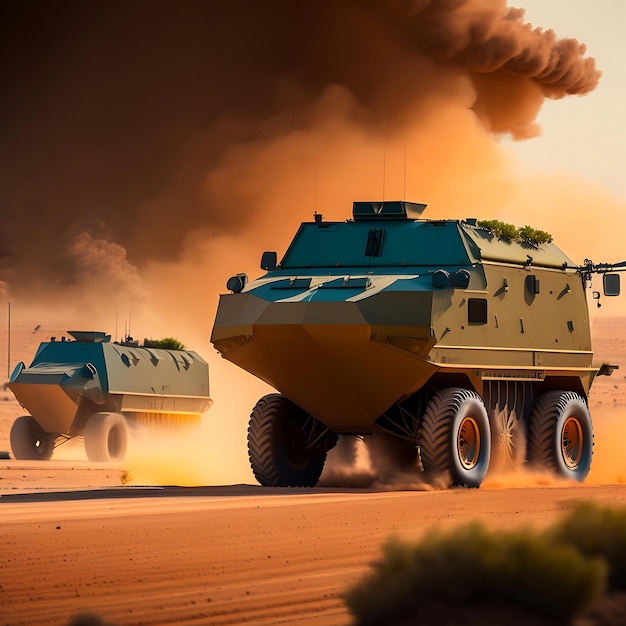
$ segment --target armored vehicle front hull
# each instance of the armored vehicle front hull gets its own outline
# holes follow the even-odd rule
[[[433,342],[428,326],[406,328],[403,332],[407,350],[398,349],[386,341],[377,341],[372,338],[389,336],[390,327],[381,325],[368,308],[370,301],[355,302],[319,302],[271,303],[261,300],[252,294],[222,296],[212,340],[225,357],[267,382],[336,432],[367,432],[379,430],[374,423],[383,412],[401,398],[418,390],[439,368],[425,359]],[[222,319],[231,324],[233,316],[239,319],[237,325],[221,326]],[[380,300],[389,301],[388,294],[380,294]]]

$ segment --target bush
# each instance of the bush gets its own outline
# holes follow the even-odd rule
[[[553,239],[549,232],[533,228],[527,225],[521,228],[515,226],[498,220],[477,220],[477,226],[490,230],[495,236],[505,241],[526,242],[536,246],[541,244],[553,242]]]
[[[173,337],[167,337],[159,340],[144,338],[144,347],[151,348],[158,348],[174,350],[185,350],[186,346],[177,339]]]
[[[8,451],[0,451],[0,459],[3,460],[10,460],[11,458],[10,452]]]
[[[519,238],[519,230],[513,225],[497,220],[478,220],[477,224],[479,227],[491,230],[496,237],[509,241],[517,241]]]
[[[598,558],[582,556],[572,545],[552,542],[548,537],[525,530],[491,532],[477,522],[448,532],[431,531],[420,543],[413,545],[394,539],[385,544],[383,560],[373,565],[374,571],[346,593],[346,603],[359,624],[437,623],[442,624],[446,614],[467,607],[499,608],[501,617],[515,612],[565,623],[592,603],[603,592],[607,574],[605,562]]]
[[[552,242],[553,240],[552,236],[548,232],[530,227],[527,225],[519,229],[519,236],[523,241],[527,241],[535,245]]]
[[[555,525],[550,533],[550,537],[554,540],[574,547],[582,554],[589,557],[602,557],[609,566],[609,585],[612,590],[626,590],[626,508],[602,508],[590,503],[581,503],[559,523]]]

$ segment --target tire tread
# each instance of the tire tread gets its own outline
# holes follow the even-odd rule
[[[259,400],[255,406],[250,416],[247,439],[248,443],[248,452],[253,474],[261,485],[270,486],[282,486],[279,469],[274,459],[273,448],[272,426],[281,403],[278,399],[281,394],[268,394]]]
[[[585,399],[574,391],[567,391],[557,390],[544,393],[536,399],[529,422],[528,431],[527,457],[530,464],[557,473],[562,473],[562,469],[559,465],[556,454],[557,446],[557,426],[559,419],[568,403],[573,400],[581,401],[587,407]],[[585,469],[582,477],[586,476],[589,468]],[[591,445],[593,449],[593,434]]]
[[[317,484],[324,466],[326,458],[326,451],[320,452],[313,452],[308,466],[297,470],[290,468],[284,456],[281,423],[291,411],[300,411],[306,416],[302,410],[281,394],[276,393],[266,395],[259,400],[251,412],[247,435],[249,460],[254,476],[261,485],[277,487],[312,487]]]
[[[463,400],[470,397],[475,397],[482,401],[475,392],[462,388],[451,387],[438,392],[430,401],[423,417],[420,432],[420,449],[422,461],[425,471],[451,471],[449,451],[452,422]]]

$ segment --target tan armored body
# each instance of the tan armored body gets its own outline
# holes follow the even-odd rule
[[[88,458],[93,461],[119,461],[125,456],[129,428],[141,424],[149,426],[181,426],[199,422],[202,414],[211,406],[208,365],[195,351],[141,347],[135,342],[110,342],[110,335],[95,331],[67,331],[71,338],[41,343],[31,364],[18,363],[11,376],[9,386],[22,406],[30,412],[15,421],[11,431],[11,446],[16,459],[48,460],[56,447],[75,437],[83,438]]]
[[[262,266],[268,273],[248,284],[244,274],[231,277],[228,286],[233,293],[221,296],[212,336],[215,347],[228,359],[274,386],[281,394],[263,397],[252,413],[248,441],[252,467],[259,482],[270,485],[313,485],[318,481],[327,451],[342,433],[367,437],[381,432],[396,437],[399,458],[420,457],[425,470],[448,472],[452,484],[479,486],[487,471],[493,452],[527,456],[529,462],[581,480],[588,474],[592,452],[592,427],[586,401],[594,376],[585,285],[591,271],[607,272],[611,266],[576,266],[557,246],[528,239],[508,240],[471,220],[419,220],[425,205],[402,202],[371,203],[355,202],[352,220],[339,223],[317,220],[303,223],[279,265],[275,253],[264,253]],[[606,274],[612,295],[618,274]]]

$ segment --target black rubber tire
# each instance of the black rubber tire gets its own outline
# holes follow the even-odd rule
[[[252,470],[258,482],[263,486],[286,487],[311,487],[316,485],[320,477],[326,460],[328,448],[321,444],[306,448],[306,434],[302,429],[309,418],[308,414],[281,394],[268,394],[260,399],[251,413],[248,430],[248,452]]]
[[[125,455],[128,442],[128,427],[123,414],[103,412],[92,415],[88,420],[83,431],[85,450],[90,461],[99,462],[122,461]]]
[[[527,453],[529,463],[540,469],[547,469],[561,476],[582,482],[588,474],[591,466],[593,451],[593,429],[591,417],[585,399],[576,392],[559,390],[544,393],[536,399],[529,419]]]
[[[423,467],[426,472],[446,472],[450,475],[451,484],[455,486],[480,487],[489,467],[491,447],[491,441],[489,419],[483,402],[480,396],[472,390],[454,387],[441,390],[434,395],[429,402],[422,420],[419,433],[421,458]],[[467,431],[471,431],[471,438]]]
[[[10,444],[15,459],[22,460],[47,460],[51,458],[54,450],[55,435],[47,433],[42,429],[33,417],[29,415],[25,415],[17,418],[13,424],[10,433]]]

